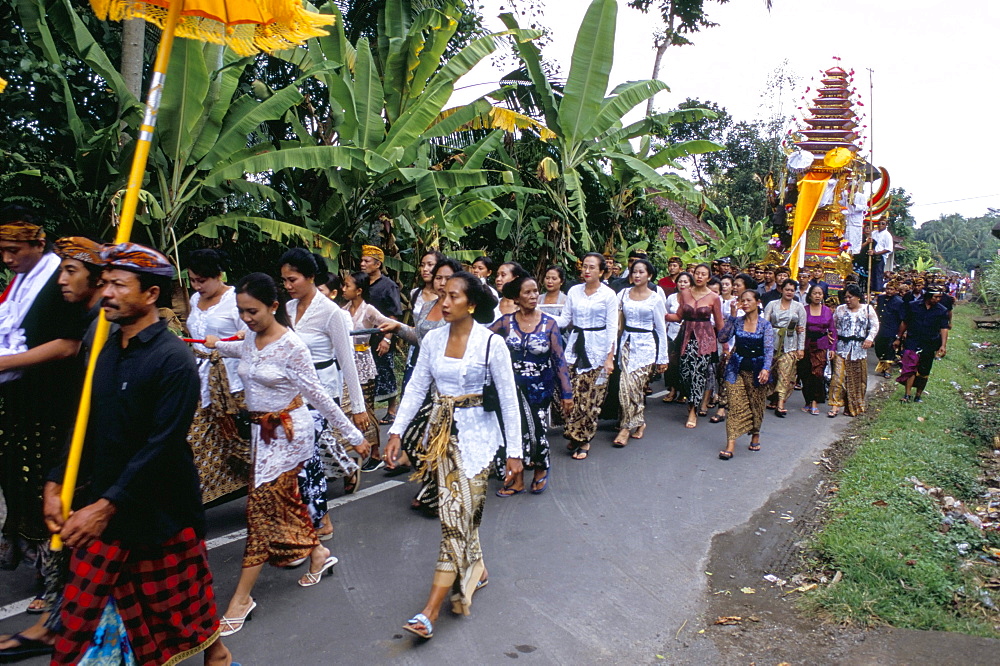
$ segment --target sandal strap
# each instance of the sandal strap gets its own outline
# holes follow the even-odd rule
[[[429,634],[433,634],[433,624],[425,614],[421,613],[418,613],[406,622],[409,624],[422,624]]]

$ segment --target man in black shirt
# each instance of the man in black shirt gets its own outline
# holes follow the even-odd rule
[[[368,303],[377,309],[382,315],[395,319],[401,318],[402,314],[398,285],[382,272],[384,252],[376,246],[364,245],[362,250],[361,269],[369,276]],[[372,336],[371,344],[377,348],[374,357],[377,371],[375,391],[377,401],[388,400],[387,415],[380,421],[383,425],[392,423],[396,412],[398,391],[394,369],[394,352],[392,344],[393,337],[391,333]],[[380,463],[374,456],[365,467],[376,468]]]
[[[19,207],[8,207],[0,211],[0,251],[5,267],[15,275],[0,300],[0,392],[0,485],[7,501],[8,514],[3,529],[2,568],[15,568],[22,556],[33,559],[36,552],[46,562],[48,533],[42,520],[42,490],[48,472],[58,461],[78,403],[82,370],[76,358],[85,326],[82,305],[64,302],[58,282],[59,257],[55,255],[43,229],[31,212]],[[36,600],[30,605],[33,612],[43,612],[45,604]]]
[[[916,388],[916,393],[912,398],[912,402],[922,402],[922,396],[935,358],[945,357],[949,326],[949,315],[947,310],[940,302],[940,292],[933,288],[928,288],[920,300],[916,300],[906,305],[904,318],[899,327],[895,347],[902,347],[902,372],[896,381],[904,385],[905,393],[902,402],[911,402],[911,389]]]
[[[73,549],[61,613],[63,627],[55,646],[52,664],[75,664],[92,645],[99,625],[109,621],[122,625],[137,663],[164,663],[176,657],[205,651],[205,664],[224,666],[232,661],[228,651],[217,639],[219,626],[204,540],[205,522],[198,476],[186,437],[199,397],[199,380],[192,354],[158,316],[157,301],[169,294],[173,267],[162,253],[125,242],[103,251],[105,264],[102,306],[106,317],[121,326],[101,350],[94,375],[93,396],[80,477],[83,483],[72,514],[66,519],[60,496],[65,464],[53,471],[45,488],[45,521],[51,531],[60,534],[66,546]]]

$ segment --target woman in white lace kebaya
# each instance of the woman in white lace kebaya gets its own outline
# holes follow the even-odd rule
[[[649,287],[649,282],[655,278],[655,270],[649,261],[640,258],[634,262],[630,271],[633,286],[622,290],[618,296],[624,318],[624,323],[619,342],[619,362],[621,373],[619,392],[621,415],[620,430],[613,443],[616,448],[627,446],[629,438],[642,439],[645,428],[644,412],[645,388],[655,367],[661,373],[668,367],[668,350],[665,318],[666,312],[665,300]]]
[[[606,266],[604,257],[597,253],[589,253],[582,258],[581,273],[584,283],[570,288],[562,314],[555,318],[561,329],[570,329],[565,358],[570,365],[573,399],[573,409],[566,422],[563,434],[568,441],[567,447],[575,460],[584,460],[588,455],[591,440],[596,432],[597,422],[608,389],[608,378],[614,370],[614,355],[617,341],[619,304],[615,292],[601,282]]]
[[[339,402],[346,382],[355,426],[363,430],[367,428],[368,416],[358,375],[350,332],[350,317],[332,301],[321,294],[316,286],[317,277],[324,283],[326,274],[324,260],[301,248],[296,248],[285,253],[280,260],[282,282],[291,299],[286,305],[291,326],[309,349],[317,375],[331,397]],[[323,540],[333,537],[333,528],[327,515],[327,478],[344,478],[346,494],[356,491],[360,478],[360,468],[347,452],[319,411],[312,409],[316,434],[316,453],[304,466],[300,481],[304,499]]]
[[[421,406],[427,390],[434,384],[433,408],[428,423],[426,441],[419,456],[438,480],[442,540],[431,591],[424,609],[408,621],[404,629],[425,639],[430,638],[442,604],[451,592],[452,612],[468,615],[473,593],[488,582],[478,532],[484,506],[490,462],[504,440],[521,442],[520,419],[510,355],[504,341],[476,322],[491,322],[496,301],[477,277],[463,271],[454,275],[447,283],[442,308],[447,325],[429,332],[422,340],[420,355],[389,436],[384,456],[389,467],[394,468],[402,446],[400,437]],[[507,473],[522,473],[521,446],[508,446]],[[495,394],[487,389],[490,382],[495,389]],[[497,417],[502,417],[503,429]]]
[[[302,340],[276,317],[279,311],[276,286],[270,276],[256,272],[241,280],[236,289],[240,316],[249,329],[245,341],[220,342],[213,336],[206,338],[206,347],[219,350],[220,356],[239,359],[238,372],[245,388],[247,406],[251,414],[254,465],[247,502],[247,537],[240,580],[221,623],[222,635],[228,635],[240,631],[256,604],[250,594],[265,562],[281,568],[309,560],[309,570],[297,582],[304,587],[315,585],[338,560],[319,541],[315,527],[300,494],[298,475],[303,466],[315,453],[313,420],[306,405],[311,405],[364,456],[368,447],[361,434],[335,403],[318,377],[308,350]]]

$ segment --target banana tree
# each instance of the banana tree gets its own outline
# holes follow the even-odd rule
[[[769,247],[767,243],[771,234],[771,228],[766,220],[751,221],[749,216],[745,215],[735,217],[727,206],[723,211],[724,217],[721,227],[709,219],[704,220],[716,234],[716,238],[706,238],[713,257],[729,256],[737,265],[744,266],[749,263],[761,260],[767,253]]]
[[[671,123],[714,117],[707,109],[692,109],[649,116],[628,125],[623,124],[623,117],[634,108],[660,91],[668,89],[665,83],[655,80],[629,81],[607,93],[613,58],[617,13],[616,0],[593,0],[586,13],[577,36],[568,77],[561,97],[557,97],[544,72],[538,47],[532,41],[514,40],[514,45],[534,88],[546,126],[558,136],[552,140],[559,156],[544,158],[538,169],[544,188],[563,220],[559,243],[560,254],[574,256],[571,237],[579,238],[579,250],[588,251],[595,248],[587,217],[587,203],[582,181],[588,175],[595,178],[614,164],[624,165],[638,176],[672,196],[684,199],[699,198],[700,194],[676,176],[667,178],[655,170],[664,166],[676,166],[672,160],[680,154],[693,154],[722,149],[720,145],[704,141],[674,145],[646,158],[632,154],[628,146],[631,140],[653,134],[664,134]],[[515,30],[519,27],[513,15],[505,14],[500,17],[509,29]]]
[[[304,121],[317,145],[336,145],[364,152],[367,158],[351,167],[336,165],[293,194],[313,202],[316,226],[329,236],[346,239],[393,232],[380,220],[396,220],[398,230],[416,240],[415,252],[444,240],[457,242],[467,230],[492,218],[498,208],[491,200],[511,192],[500,171],[482,168],[485,157],[503,139],[497,131],[463,148],[448,147],[448,139],[457,133],[503,127],[511,121],[543,131],[538,121],[508,113],[498,114],[485,98],[460,108],[446,108],[459,79],[498,48],[498,35],[487,35],[474,40],[445,61],[444,55],[461,17],[461,4],[452,2],[411,15],[403,0],[389,0],[383,7],[376,43],[363,38],[352,44],[345,37],[339,8],[330,2],[321,9],[339,17],[328,36],[311,41],[308,48],[283,52],[279,55],[305,72],[313,71],[327,94]],[[510,30],[519,39],[533,39],[541,35],[538,31]],[[395,240],[382,238],[391,250]]]

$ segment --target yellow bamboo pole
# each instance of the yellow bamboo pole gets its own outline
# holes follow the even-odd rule
[[[154,131],[174,38],[174,32],[183,8],[183,0],[173,0],[170,4],[158,47],[144,115],[133,157],[115,240],[116,244],[129,241],[133,225]],[[102,310],[100,314],[89,358],[62,485],[61,498],[64,519],[68,517],[72,504],[86,432],[88,427],[93,389],[93,380],[97,358],[107,339],[110,326]],[[52,536],[51,549],[57,551],[62,550],[62,541],[59,534]]]

